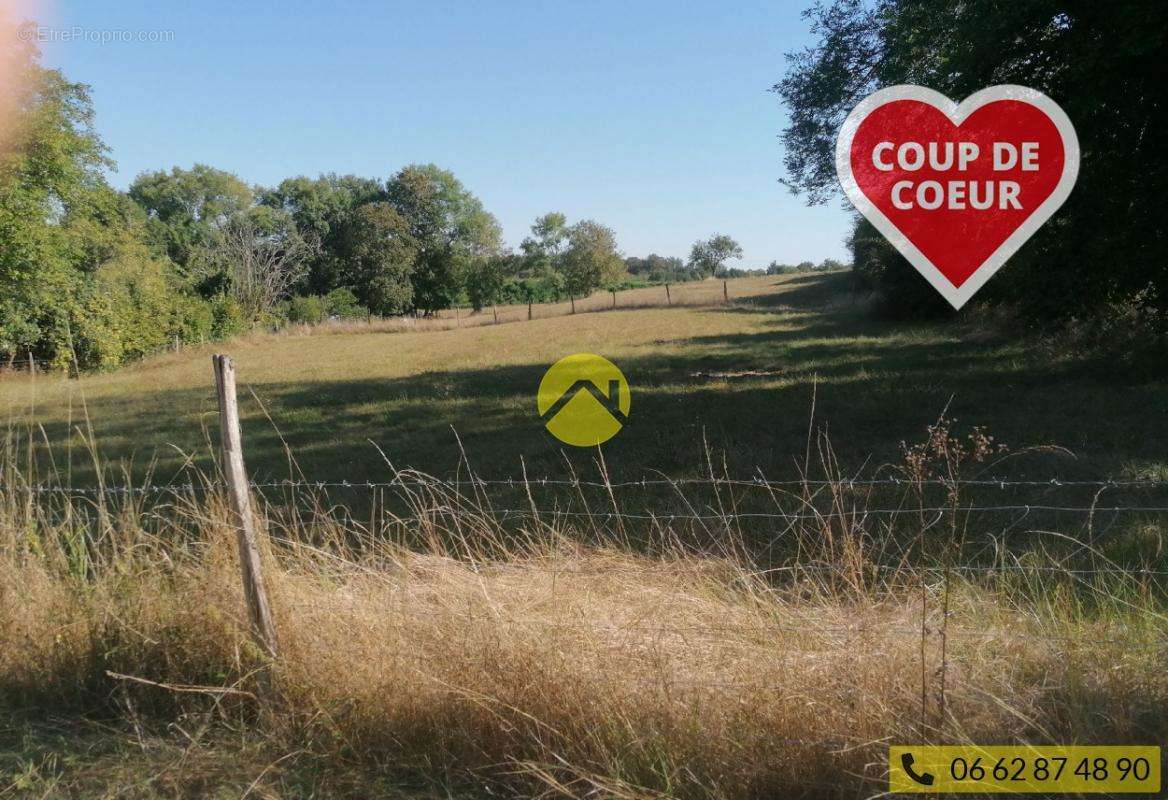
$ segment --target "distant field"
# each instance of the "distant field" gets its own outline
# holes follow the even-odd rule
[[[187,455],[209,466],[207,436],[216,434],[210,354],[221,350],[235,356],[241,388],[248,467],[258,481],[289,477],[282,441],[290,446],[305,474],[313,480],[377,480],[389,473],[375,443],[394,464],[450,476],[459,464],[457,436],[477,471],[486,476],[518,475],[522,458],[530,475],[563,474],[566,462],[591,475],[595,452],[566,451],[542,427],[535,411],[535,390],[545,368],[563,356],[584,350],[602,354],[621,366],[633,389],[630,424],[603,449],[611,474],[631,480],[650,474],[702,474],[707,445],[733,472],[788,477],[804,454],[814,394],[816,424],[826,426],[837,452],[850,469],[899,459],[901,440],[918,438],[945,408],[963,426],[981,425],[1013,448],[1058,444],[1074,454],[1019,459],[1002,469],[1014,475],[1111,476],[1156,472],[1165,462],[1162,444],[1168,431],[1168,400],[1163,382],[1115,385],[1074,363],[1052,363],[1025,343],[955,325],[898,325],[873,320],[849,301],[847,274],[754,278],[729,281],[731,304],[721,305],[721,281],[685,286],[691,299],[705,291],[714,305],[607,311],[429,331],[371,333],[357,326],[307,335],[259,335],[155,358],[115,372],[68,380],[58,375],[12,376],[0,381],[0,403],[11,426],[32,420],[43,426],[58,472],[72,470],[74,482],[86,482],[90,460],[66,433],[82,420],[84,400],[103,459],[128,464],[139,479],[153,461],[155,481],[171,480]],[[626,293],[625,302],[650,301],[655,287]],[[603,306],[606,295],[578,302],[578,309]]]

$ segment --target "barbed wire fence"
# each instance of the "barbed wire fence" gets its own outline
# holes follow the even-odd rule
[[[1125,566],[1108,563],[1030,563],[1021,558],[983,563],[923,564],[867,563],[859,571],[872,580],[910,578],[917,586],[920,626],[905,625],[905,615],[892,619],[858,613],[852,622],[793,608],[791,615],[697,622],[664,618],[608,620],[524,614],[506,623],[569,642],[600,638],[613,647],[684,647],[683,652],[738,654],[756,649],[760,657],[774,658],[778,641],[790,651],[782,658],[829,658],[831,654],[897,648],[921,650],[920,704],[904,707],[895,733],[829,729],[803,737],[783,737],[785,745],[844,758],[866,753],[864,785],[880,787],[886,779],[880,766],[889,743],[906,740],[943,741],[949,724],[945,708],[969,688],[959,666],[971,648],[1015,646],[1019,638],[1057,658],[1093,658],[1106,648],[1128,660],[1159,662],[1168,654],[1168,624],[1092,631],[1089,636],[1035,620],[1023,629],[972,629],[951,619],[946,599],[959,575],[974,580],[1015,579],[1041,588],[1049,578],[1069,581],[1095,592],[1131,582],[1168,591],[1168,569],[1158,564]],[[842,479],[774,479],[700,476],[597,480],[558,477],[470,476],[443,479],[404,473],[387,480],[252,480],[246,485],[258,496],[279,503],[282,496],[303,492],[345,496],[396,491],[428,493],[433,500],[426,513],[459,513],[450,496],[472,498],[481,491],[503,498],[566,496],[589,491],[598,499],[625,492],[641,498],[633,511],[476,503],[473,510],[499,525],[541,517],[545,523],[639,521],[667,526],[689,523],[720,528],[770,522],[780,527],[828,521],[854,526],[866,519],[932,524],[948,515],[973,516],[1007,515],[1000,528],[1038,514],[1063,515],[1077,520],[1104,515],[1168,520],[1168,480],[1134,478],[984,477],[959,480],[913,480],[897,476]],[[227,493],[226,481],[208,479],[135,485],[66,486],[37,483],[21,487],[37,495],[95,502],[99,497],[202,500],[212,493]],[[791,691],[772,671],[756,675],[703,675],[670,690],[756,702],[777,701]],[[713,493],[728,490],[773,501],[773,492],[786,492],[792,507],[751,510],[707,506],[654,508],[653,502],[681,492]],[[553,582],[614,568],[604,564],[525,561],[514,565],[469,559],[458,565],[485,578],[512,569]],[[955,491],[970,498],[955,505],[937,502],[840,509],[829,505],[832,494],[870,491],[879,499],[914,492],[925,498]],[[837,579],[842,571],[840,564],[811,562],[757,568],[758,579]],[[318,557],[335,559],[340,569],[367,571],[384,580],[376,566],[356,563],[316,548]],[[272,544],[291,553],[313,545],[268,532]],[[826,507],[807,509],[808,497],[824,497]],[[835,783],[798,780],[799,785],[835,788]],[[649,692],[659,688],[647,678],[634,678]]]
[[[801,523],[880,519],[890,524],[901,518],[931,528],[944,516],[1010,515],[1012,526],[1036,514],[1071,516],[1096,522],[1099,518],[1144,515],[1168,515],[1168,480],[1100,478],[1090,479],[991,477],[955,480],[914,480],[902,477],[773,480],[765,478],[695,477],[598,480],[551,477],[470,477],[443,479],[410,472],[387,480],[325,480],[291,479],[248,481],[248,489],[266,500],[274,493],[343,493],[349,500],[363,493],[428,491],[437,497],[474,497],[475,493],[493,491],[508,492],[507,500],[524,499],[526,504],[476,503],[475,512],[500,524],[535,517],[553,521],[648,522],[663,526],[688,523],[775,523],[785,526]],[[227,484],[218,479],[133,485],[66,486],[53,483],[28,484],[19,488],[39,496],[57,496],[69,499],[198,497],[226,490]],[[835,492],[854,493],[865,489],[920,493],[918,503],[891,502],[873,507],[863,503],[845,509],[831,502]],[[543,490],[556,491],[553,500],[573,499],[590,490],[612,508],[571,507],[558,504],[542,507],[534,499]],[[738,493],[720,507],[696,501],[685,492],[734,490]],[[929,492],[980,494],[979,500],[923,503]],[[617,506],[616,492],[655,492],[655,498],[639,498],[632,512]],[[1068,493],[1090,493],[1090,502],[1073,503],[1059,498]],[[749,493],[756,492],[770,507],[761,509],[749,501]],[[1108,500],[1108,491],[1138,500],[1124,503]],[[992,503],[986,493],[1009,494],[1009,498]],[[816,503],[821,495],[830,507]],[[442,512],[442,502],[429,510]],[[1019,492],[1039,496],[1016,497]],[[673,505],[662,503],[673,497]]]
[[[947,488],[951,487],[1018,488],[1168,489],[1168,480],[1144,479],[1096,479],[1090,480],[1050,478],[1040,479],[997,478],[948,480],[934,479],[919,481],[906,478],[842,479],[803,479],[773,480],[762,478],[685,477],[606,481],[553,478],[485,478],[448,479],[425,477],[384,480],[328,480],[288,479],[265,481],[249,481],[249,486],[256,490],[290,488],[319,489],[402,488],[412,485],[445,487],[454,489],[480,487],[557,487],[607,489],[692,486],[773,488],[832,487],[847,489],[882,486],[904,488],[919,486]],[[186,491],[204,491],[222,488],[225,484],[215,481],[91,487],[70,487],[51,484],[34,484],[27,487],[37,493],[93,494],[156,494]]]

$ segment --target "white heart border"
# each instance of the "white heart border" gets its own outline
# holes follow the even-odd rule
[[[1071,121],[1054,101],[1039,91],[1019,85],[1003,84],[981,89],[958,104],[939,92],[918,85],[902,84],[882,89],[868,96],[853,109],[845,120],[837,138],[835,155],[837,176],[846,195],[853,204],[877,229],[930,283],[956,309],[960,309],[1061,206],[1070,194],[1078,175],[1080,160],[1080,150],[1077,135]],[[865,195],[856,182],[851,170],[851,144],[858,127],[873,110],[889,102],[906,99],[921,101],[939,110],[957,126],[981,106],[1003,99],[1018,100],[1032,104],[1048,115],[1060,133],[1064,150],[1063,174],[1052,193],[974,272],[961,287],[955,287],[927,257]]]

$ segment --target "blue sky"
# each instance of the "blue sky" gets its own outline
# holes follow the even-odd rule
[[[518,245],[534,217],[552,209],[611,225],[627,255],[686,255],[693,241],[719,231],[736,237],[745,249],[744,266],[844,257],[848,217],[838,204],[810,208],[780,185],[784,109],[770,88],[785,72],[784,52],[810,42],[801,2],[669,3],[599,2],[572,4],[537,2],[460,3],[204,2],[185,4],[121,0],[57,1],[38,21],[55,29],[167,31],[168,42],[64,41],[43,43],[45,63],[93,86],[98,128],[120,166],[112,181],[121,188],[145,170],[202,162],[235,172],[250,183],[271,185],[288,176],[333,171],[385,178],[409,162],[433,162],[452,170],[502,222],[508,244]]]

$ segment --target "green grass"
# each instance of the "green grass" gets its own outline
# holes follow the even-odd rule
[[[686,476],[703,471],[706,445],[724,457],[731,472],[788,478],[803,456],[814,395],[816,423],[826,427],[843,462],[854,468],[898,459],[900,441],[917,437],[945,408],[965,426],[981,425],[1013,448],[1058,444],[1074,454],[1018,459],[1002,468],[1014,475],[1103,477],[1152,471],[1162,464],[1168,406],[1163,380],[1118,384],[1075,362],[1053,363],[1024,341],[955,324],[907,325],[876,321],[854,306],[827,303],[846,288],[847,274],[746,279],[732,282],[735,302],[728,306],[620,310],[431,332],[264,335],[157,358],[116,372],[69,379],[51,375],[0,380],[0,404],[14,428],[30,418],[43,426],[58,472],[72,470],[74,483],[89,481],[89,456],[69,444],[69,430],[81,423],[83,395],[103,459],[129,464],[137,480],[156,461],[155,480],[171,480],[189,454],[203,467],[209,464],[208,438],[216,435],[210,353],[218,349],[234,355],[241,389],[247,465],[257,481],[290,476],[281,441],[288,444],[311,480],[379,480],[389,472],[374,442],[394,464],[449,476],[459,465],[459,438],[476,469],[485,476],[518,475],[522,458],[530,475],[563,475],[568,462],[588,474],[596,453],[565,449],[544,430],[535,411],[535,390],[544,369],[564,355],[582,351],[599,352],[621,366],[633,389],[631,422],[603,451],[613,476],[634,479],[657,472]]]

